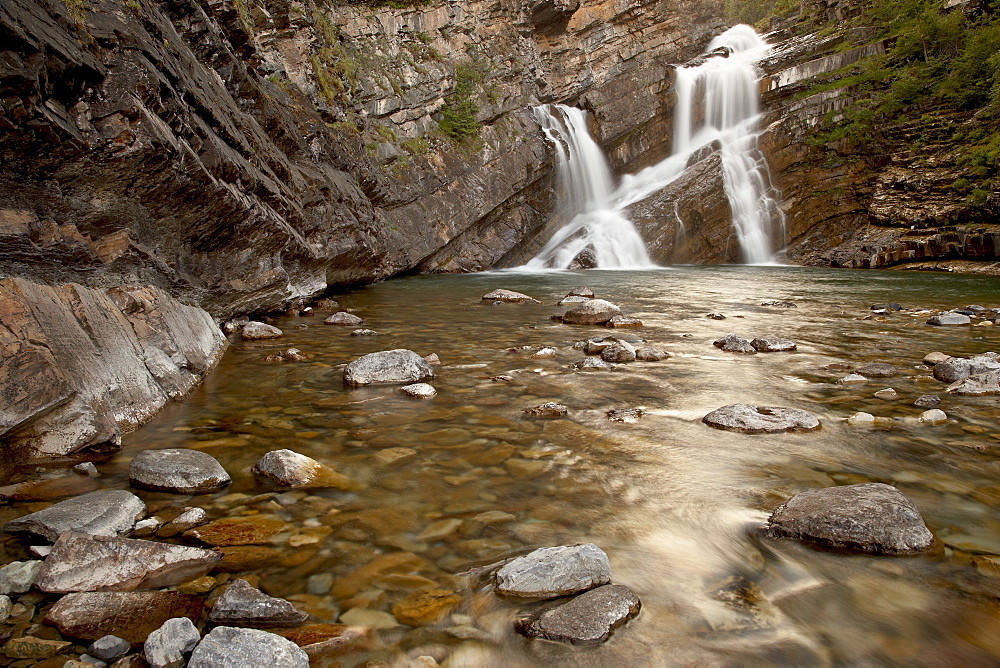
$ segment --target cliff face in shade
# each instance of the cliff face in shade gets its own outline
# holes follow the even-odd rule
[[[216,323],[234,315],[272,310],[309,299],[332,286],[374,281],[407,271],[469,271],[517,261],[543,234],[553,205],[551,153],[529,111],[538,102],[571,102],[590,108],[616,168],[632,169],[660,158],[669,144],[669,65],[695,55],[722,26],[722,0],[577,3],[573,0],[432,3],[409,10],[282,0],[86,0],[68,5],[56,0],[6,0],[0,6],[0,259],[3,365],[0,369],[0,395],[16,406],[0,418],[0,435],[7,449],[59,453],[111,445],[168,399],[183,395],[225,348]],[[458,145],[436,132],[442,111],[453,108],[459,88],[473,101],[478,135]],[[136,325],[133,309],[139,301],[166,318],[183,316],[191,332]],[[45,392],[25,381],[52,377]],[[96,375],[83,372],[101,365],[112,367]]]

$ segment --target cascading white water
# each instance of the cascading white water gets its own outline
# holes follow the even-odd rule
[[[770,48],[750,26],[737,25],[712,40],[707,52],[726,50],[728,57],[712,56],[695,66],[677,68],[673,151],[669,158],[634,175],[625,176],[616,191],[610,191],[610,175],[603,155],[587,131],[585,114],[580,110],[564,106],[536,108],[536,116],[556,148],[561,206],[573,207],[574,219],[561,229],[524,268],[567,268],[582,250],[592,247],[600,268],[650,267],[650,261],[638,233],[625,214],[626,208],[665,187],[683,172],[692,153],[711,142],[719,142],[723,168],[723,180],[732,215],[732,223],[746,264],[765,264],[773,260],[772,235],[784,236],[784,217],[778,205],[765,158],[758,148],[759,123],[758,80],[755,64]]]

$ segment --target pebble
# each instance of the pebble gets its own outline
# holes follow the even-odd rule
[[[379,336],[379,333],[377,331],[369,329],[356,329],[351,332],[350,335],[356,337],[370,337]]]
[[[378,451],[373,457],[377,463],[384,466],[388,466],[405,463],[414,460],[418,453],[415,449],[404,447],[393,447]]]
[[[356,607],[348,610],[340,615],[339,620],[341,623],[354,626],[363,626],[375,629],[387,629],[399,626],[399,623],[395,617],[387,612],[365,608]]]
[[[722,320],[727,319],[725,315],[721,313],[708,313],[705,317],[709,319],[718,320]]]
[[[300,350],[296,348],[290,348],[284,352],[284,358],[297,362],[307,361],[310,357],[304,353]]]
[[[119,637],[114,635],[106,635],[94,641],[87,650],[88,653],[106,662],[113,662],[125,655],[131,650],[131,644]]]
[[[852,373],[838,380],[836,383],[846,385],[859,385],[869,383],[869,379],[862,375]]]
[[[922,412],[920,416],[919,421],[930,424],[940,424],[946,422],[948,419],[947,414],[943,411],[939,409],[933,409]]]
[[[854,425],[867,426],[875,424],[876,420],[875,416],[869,413],[863,412],[858,412],[847,418],[847,423]]]
[[[926,394],[919,396],[914,402],[914,406],[922,408],[936,408],[940,406],[941,400],[939,396],[935,395]]]

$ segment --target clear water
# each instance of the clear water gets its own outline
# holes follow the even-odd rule
[[[325,573],[341,578],[380,554],[409,550],[427,560],[418,574],[463,596],[456,613],[469,616],[487,639],[461,640],[441,629],[468,619],[446,620],[439,628],[378,631],[369,650],[336,658],[342,666],[432,653],[456,666],[791,665],[995,665],[1000,659],[1000,573],[988,565],[1000,551],[1000,407],[997,397],[941,397],[950,422],[934,427],[903,420],[888,429],[855,428],[840,421],[858,410],[900,419],[920,414],[912,399],[944,390],[920,360],[934,349],[958,355],[1000,349],[1000,329],[987,327],[933,328],[912,312],[870,318],[869,304],[883,300],[932,309],[997,304],[1000,280],[986,277],[744,266],[690,267],[658,271],[424,276],[388,281],[337,297],[381,337],[350,337],[350,329],[323,325],[321,317],[276,319],[286,337],[266,343],[235,342],[220,366],[195,393],[128,438],[121,454],[102,466],[102,485],[125,488],[127,460],[143,448],[193,447],[215,455],[235,478],[224,493],[195,497],[139,492],[150,504],[201,505],[214,517],[270,513],[290,526],[272,540],[282,560],[251,572],[268,593],[296,601],[319,622],[335,622],[344,597],[306,592]],[[535,547],[592,541],[609,553],[615,581],[629,586],[643,599],[642,613],[601,647],[583,648],[521,638],[510,627],[518,606],[500,601],[480,586],[468,587],[453,574]],[[901,558],[825,553],[790,541],[761,538],[760,529],[773,508],[801,490],[864,481],[893,483],[917,504],[940,543],[929,555]],[[568,326],[549,319],[565,309],[552,305],[573,287],[586,284],[646,324],[635,332],[675,356],[662,362],[625,364],[614,372],[578,373],[569,366],[584,355],[570,348],[575,340],[611,333],[607,328]],[[435,399],[407,400],[390,387],[348,390],[342,386],[342,365],[364,353],[401,347],[440,356]],[[252,477],[248,469],[266,451],[287,447],[328,464],[364,485],[356,492],[294,493],[287,508],[255,495],[275,491]],[[797,407],[819,414],[823,429],[806,434],[746,435],[713,430],[699,421],[711,409],[738,402]],[[417,537],[431,522],[496,510],[516,518],[488,530],[426,542]],[[720,352],[711,341],[729,331],[745,336],[776,334],[798,341],[796,352],[737,356]],[[831,363],[854,364],[892,362],[901,374],[857,388],[834,383],[849,371],[824,368]],[[741,609],[713,594],[733,578],[756,585],[758,601]],[[543,304],[490,306],[479,297],[500,286],[540,298]],[[555,400],[570,407],[567,418],[543,421],[522,419],[521,409]],[[376,453],[394,445],[414,448],[417,457],[390,468],[376,464]],[[533,478],[513,476],[505,459],[549,461],[549,470]],[[386,611],[408,591],[372,584],[371,608]],[[306,363],[262,364],[263,356],[294,346],[312,356]],[[607,410],[641,406],[648,412],[636,425],[609,422]],[[340,522],[349,513],[370,513],[383,529]],[[531,352],[544,345],[558,348],[556,359],[532,359]],[[891,386],[901,395],[895,402],[873,398],[875,390]],[[796,310],[760,306],[766,299],[794,300]],[[513,384],[489,382],[497,373],[514,375]],[[722,322],[704,318],[711,311],[728,315]],[[8,513],[19,514],[34,506],[17,504]],[[314,543],[292,540],[312,532]]]

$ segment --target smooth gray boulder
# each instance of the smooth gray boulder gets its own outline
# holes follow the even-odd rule
[[[138,519],[146,514],[146,506],[137,496],[125,490],[100,490],[62,501],[44,509],[7,522],[2,529],[8,533],[27,533],[40,536],[54,543],[63,532],[72,531],[102,536],[117,536],[130,532]]]
[[[483,296],[481,301],[489,301],[491,302],[498,301],[510,303],[532,303],[539,304],[541,302],[525,294],[513,291],[502,289],[497,289]]]
[[[925,551],[930,548],[934,540],[916,506],[894,487],[880,483],[862,483],[807,491],[796,495],[773,512],[768,523],[767,532],[770,537],[796,539],[822,547],[880,554],[909,554]]]
[[[251,666],[267,666],[275,668],[309,668],[309,658],[306,652],[290,641],[275,634],[259,630],[220,626],[215,628],[201,640],[194,650],[188,664],[188,668],[247,668]]]
[[[15,561],[0,568],[0,595],[26,593],[31,587],[43,565],[43,561],[37,560]]]
[[[1000,362],[988,355],[980,355],[969,358],[963,358],[953,357],[935,364],[933,368],[933,374],[936,379],[942,382],[952,383],[962,380],[971,376],[1000,370]]]
[[[946,392],[966,396],[979,396],[1000,394],[1000,371],[990,371],[992,372],[974,375],[957,382],[953,383],[946,388]]]
[[[567,311],[563,317],[563,322],[570,324],[595,325],[607,323],[616,315],[622,315],[621,309],[616,305],[603,299],[592,299]]]
[[[820,422],[816,416],[806,411],[792,408],[759,406],[744,404],[732,404],[712,411],[703,418],[703,422],[714,428],[751,434],[784,432],[791,431],[810,431],[820,428]]]
[[[193,650],[201,639],[201,634],[188,617],[178,617],[166,621],[162,626],[147,637],[143,647],[145,658],[151,668],[183,668],[185,664],[185,655]]]
[[[343,377],[346,386],[362,386],[376,384],[397,384],[402,385],[419,382],[434,377],[434,372],[426,360],[413,351],[404,349],[397,349],[371,353],[355,359],[346,366]]]
[[[286,600],[269,596],[252,586],[246,580],[238,579],[230,584],[216,602],[209,616],[209,620],[214,623],[236,626],[268,627],[291,626],[300,624],[308,618],[308,614],[296,609]]]
[[[731,332],[713,342],[713,345],[725,351],[743,354],[756,354],[757,350],[751,345],[751,342],[732,333]]]
[[[269,479],[278,485],[295,488],[316,488],[331,487],[347,490],[356,486],[352,480],[329,467],[309,457],[287,449],[267,452],[252,468],[252,472]]]
[[[627,586],[607,584],[588,591],[553,609],[548,610],[534,617],[515,621],[515,628],[522,635],[578,645],[596,645],[607,641],[613,634],[615,629],[623,625],[639,613],[641,606],[639,598]]]
[[[495,589],[498,594],[528,598],[553,598],[583,591],[609,583],[611,579],[610,565],[606,553],[594,544],[587,543],[573,546],[563,546],[537,549],[526,555],[512,560],[497,571],[495,578]]]
[[[941,326],[960,325],[967,325],[971,324],[971,318],[964,314],[948,312],[933,316],[926,321],[927,325]]]
[[[115,635],[106,635],[92,642],[87,651],[89,654],[105,662],[112,663],[126,654],[131,651],[131,644],[127,641]]]
[[[751,346],[759,352],[778,352],[794,350],[797,348],[796,342],[791,340],[775,336],[756,337],[750,341]]]
[[[132,485],[147,489],[188,494],[200,494],[220,490],[231,483],[231,477],[216,459],[206,453],[191,449],[175,448],[146,450],[137,454],[129,464],[129,480]]]
[[[207,574],[223,556],[220,552],[191,547],[149,541],[66,532],[59,537],[36,578],[36,586],[43,591],[54,593],[86,591],[132,591],[138,589],[153,589],[176,585]]]
[[[363,324],[364,320],[362,318],[346,312],[339,312],[330,316],[324,320],[324,324],[342,326],[357,326]]]
[[[636,361],[636,350],[630,343],[623,341],[616,341],[601,351],[601,359],[610,363],[626,363]]]
[[[256,321],[249,321],[243,327],[241,331],[241,339],[246,340],[258,340],[278,338],[282,336],[283,332],[278,328],[262,322]]]
[[[436,396],[437,392],[435,388],[429,384],[425,383],[416,383],[401,387],[399,390],[402,394],[412,398],[431,398]]]

